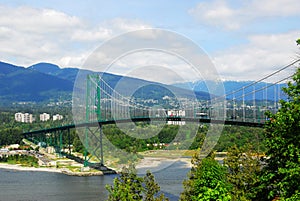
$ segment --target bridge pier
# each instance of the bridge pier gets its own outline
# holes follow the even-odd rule
[[[100,125],[100,158],[101,158],[100,162],[101,166],[104,166],[104,162],[103,151],[103,134],[102,125]]]
[[[68,137],[68,149],[70,155],[71,153],[71,139],[70,128],[67,129]]]
[[[99,124],[99,126],[97,130],[96,131],[92,131],[89,127],[86,127],[85,132],[85,140],[84,138],[85,146],[84,161],[84,165],[85,167],[93,165],[89,161],[91,157],[88,157],[88,151],[90,147],[89,144],[89,135],[93,138],[98,141],[98,146],[96,146],[94,150],[90,150],[92,155],[96,156],[100,162],[99,161],[100,166],[106,167],[104,165],[103,142],[103,137],[102,124]],[[96,153],[100,148],[100,156]],[[99,132],[98,136],[96,133],[98,133]]]

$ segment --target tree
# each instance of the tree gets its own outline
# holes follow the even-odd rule
[[[180,201],[195,201],[193,200],[201,201],[228,201],[232,199],[229,193],[230,185],[226,180],[226,168],[217,162],[214,158],[214,154],[212,154],[207,157],[203,159],[200,159],[199,155],[195,155],[192,160],[192,164],[194,165],[189,174],[189,179],[184,181],[184,190],[180,197]]]
[[[84,147],[78,135],[76,134],[74,137],[73,141],[74,151],[77,152],[84,153]]]
[[[134,200],[157,201],[168,201],[168,198],[165,198],[164,194],[158,195],[160,188],[158,184],[155,181],[153,174],[149,170],[144,177],[137,176],[136,170],[133,165],[128,168],[124,167],[119,177],[114,178],[113,186],[106,185],[106,189],[109,191],[108,201],[118,201],[123,200],[130,201]]]
[[[144,187],[145,201],[161,201],[168,200],[168,198],[165,198],[164,194],[161,193],[159,196],[157,196],[160,190],[160,186],[155,181],[154,175],[149,171],[148,170],[144,178]]]
[[[289,82],[287,87],[282,89],[288,96],[288,101],[281,100],[281,109],[275,114],[268,113],[270,121],[266,123],[265,134],[265,142],[268,149],[266,153],[268,157],[261,178],[262,181],[259,188],[259,192],[256,199],[261,198],[261,200],[272,200],[277,197],[281,200],[300,200],[300,126],[300,69],[297,70],[293,77],[293,83]],[[299,44],[300,40],[297,41]]]
[[[228,169],[227,178],[228,182],[232,185],[231,193],[233,201],[242,201],[251,200],[255,195],[255,187],[259,179],[259,175],[261,166],[258,154],[253,150],[251,145],[247,145],[241,148],[239,148],[235,145],[228,149],[227,157],[224,160],[224,164]]]
[[[142,185],[143,179],[137,176],[136,170],[133,167],[127,168],[124,167],[121,173],[120,177],[117,177],[114,179],[113,186],[105,186],[109,193],[108,200],[108,201],[112,201],[129,200],[127,201],[136,200],[142,200],[142,195],[143,187]]]

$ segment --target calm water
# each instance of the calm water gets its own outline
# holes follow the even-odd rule
[[[0,170],[0,201],[102,201],[107,199],[107,192],[105,188],[105,184],[111,184],[115,175],[111,175],[88,177],[81,177],[69,176],[57,173],[39,172],[29,172],[1,169]],[[185,165],[185,163],[180,162],[176,162],[171,164],[164,163],[160,168],[152,168],[151,171],[154,172],[156,179],[160,186],[162,191],[172,200],[178,200],[179,195],[182,190],[182,182],[186,175],[189,169]],[[139,171],[144,172],[141,168]]]

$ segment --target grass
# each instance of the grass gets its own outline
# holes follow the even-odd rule
[[[28,167],[39,167],[38,163],[38,159],[32,156],[22,155],[12,155],[14,156],[9,156],[6,158],[1,158],[0,162],[3,162],[12,165],[20,164],[21,166]]]

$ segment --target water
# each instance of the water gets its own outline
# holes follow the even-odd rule
[[[69,176],[62,174],[58,173],[38,172],[26,172],[20,171],[6,170],[0,169],[0,201],[77,201],[87,201],[89,200],[94,201],[105,200],[106,192],[105,188],[105,184],[111,183],[113,178],[112,176],[96,177],[79,177]]]
[[[105,188],[105,184],[111,184],[115,175],[111,175],[87,177],[68,176],[60,173],[40,172],[30,172],[0,169],[0,201],[102,201],[107,199],[107,192]],[[171,164],[163,163],[161,164],[168,167],[165,167],[152,168],[151,171],[154,172],[155,177],[160,186],[162,191],[172,200],[177,200],[182,190],[182,182],[189,170],[185,163],[179,161]],[[142,172],[145,170],[141,169],[138,171]]]

